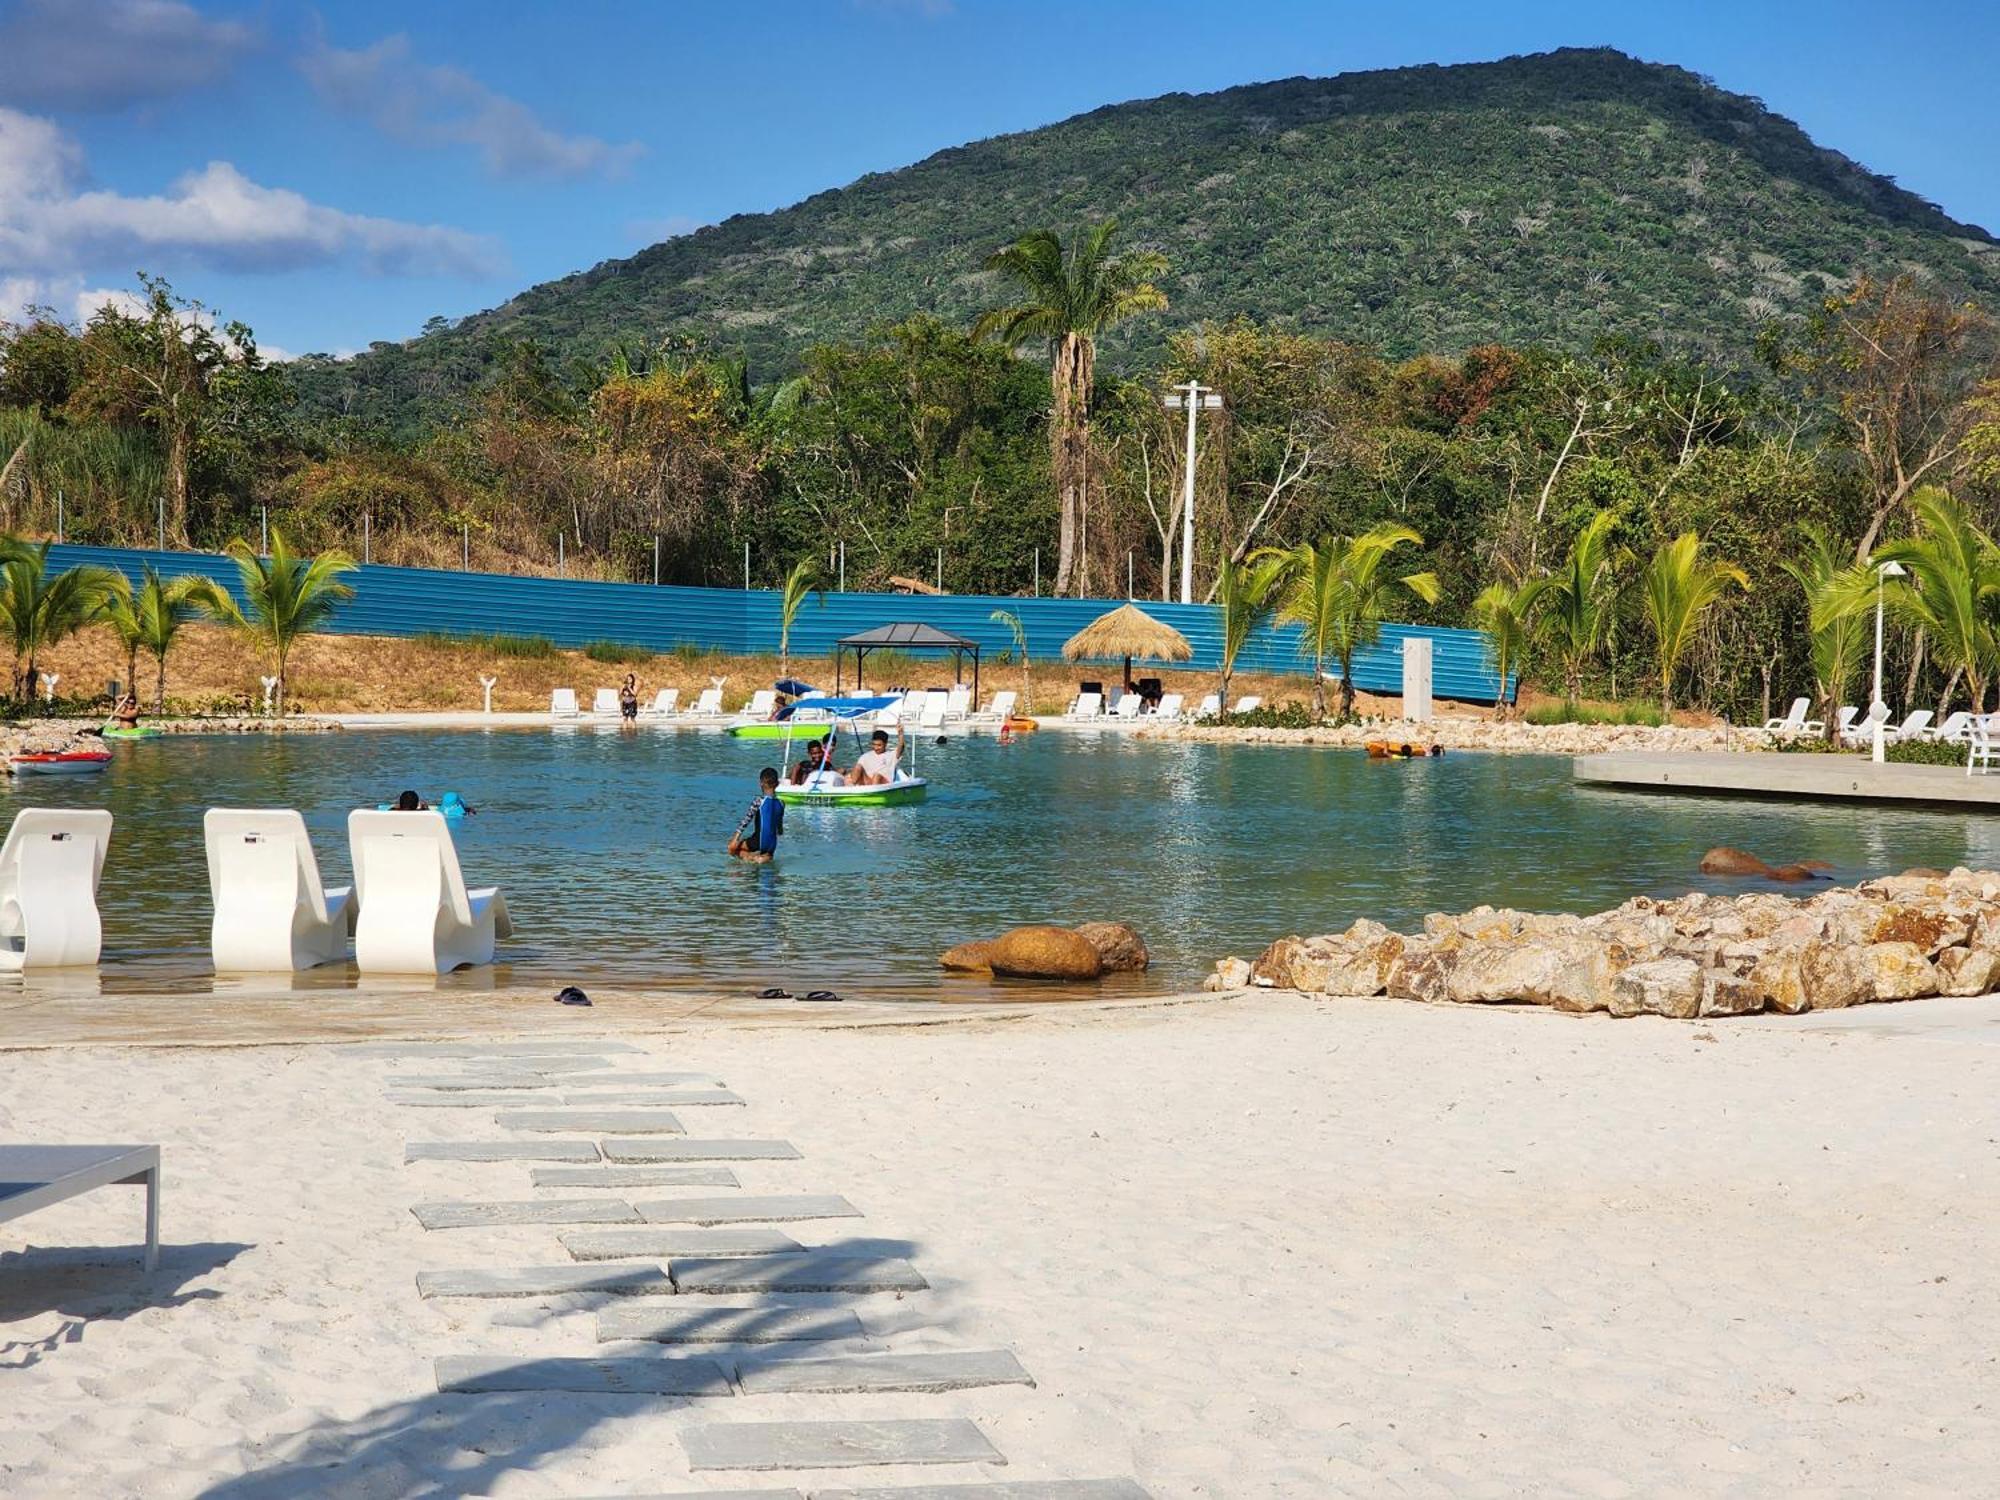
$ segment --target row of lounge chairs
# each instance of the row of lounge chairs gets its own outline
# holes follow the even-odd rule
[[[1853,748],[1871,745],[1878,722],[1885,743],[1921,742],[1965,745],[1968,771],[1989,769],[1994,757],[1994,740],[2000,737],[2000,714],[1976,714],[1969,711],[1955,711],[1933,725],[1933,710],[1913,710],[1899,722],[1889,723],[1890,714],[1886,706],[1876,706],[1865,715],[1855,706],[1841,706],[1833,729],[1838,742]],[[1794,700],[1785,716],[1765,721],[1764,731],[1782,737],[1824,734],[1825,721],[1808,719],[1810,699],[1802,696]]]
[[[1064,714],[1065,719],[1080,721],[1126,721],[1143,719],[1152,722],[1199,721],[1215,717],[1223,711],[1219,694],[1208,694],[1190,714],[1183,711],[1184,695],[1169,692],[1161,696],[1156,707],[1148,711],[1140,694],[1124,692],[1107,713],[1102,692],[1086,691],[1078,694]],[[1261,695],[1242,695],[1230,711],[1234,713],[1245,713],[1262,706]]]
[[[356,964],[364,974],[434,974],[493,961],[496,941],[514,930],[498,887],[467,888],[446,819],[438,812],[354,810],[347,820],[354,886],[326,889],[302,816],[295,810],[209,809],[203,823],[212,907],[211,951],[218,973],[294,972],[345,960],[351,936]],[[103,935],[95,898],[109,850],[114,818],[102,809],[27,808],[18,813],[0,850],[0,970],[79,967],[98,963]]]
[[[931,729],[955,722],[1004,720],[1013,714],[1019,697],[1014,691],[997,691],[983,712],[973,710],[970,688],[958,687],[895,694],[899,701],[877,714],[877,721],[892,725],[900,721]],[[770,720],[777,708],[776,690],[758,689],[738,713],[725,711],[720,687],[705,688],[692,706],[680,707],[678,688],[661,688],[652,702],[640,706],[639,717],[647,720],[718,723],[726,721],[755,722]],[[553,690],[549,712],[555,720],[616,719],[621,713],[616,689],[597,688],[590,713],[582,712],[574,689]],[[810,695],[797,700],[801,708],[811,708]]]

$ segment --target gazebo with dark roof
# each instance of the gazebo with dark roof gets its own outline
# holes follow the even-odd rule
[[[962,681],[964,657],[969,653],[973,666],[973,702],[977,703],[979,695],[980,646],[977,642],[920,622],[898,622],[880,626],[840,639],[836,650],[836,693],[842,690],[845,656],[852,650],[856,659],[856,692],[862,689],[865,657],[869,652],[885,649],[952,653],[954,681]]]

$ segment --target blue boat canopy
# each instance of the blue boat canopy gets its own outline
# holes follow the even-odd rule
[[[898,700],[894,695],[872,696],[821,697],[804,699],[789,704],[777,715],[780,721],[788,720],[801,709],[825,713],[837,718],[852,718],[879,711],[895,704]]]

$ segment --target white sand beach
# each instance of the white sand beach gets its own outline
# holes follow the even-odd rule
[[[789,1140],[801,1159],[735,1163],[740,1188],[532,1189],[525,1163],[403,1162],[405,1140],[560,1139],[496,1129],[492,1107],[401,1107],[384,1098],[386,1078],[460,1070],[459,1057],[394,1060],[355,1047],[63,1048],[5,1054],[0,1139],[161,1141],[166,1153],[162,1270],[149,1280],[137,1268],[138,1193],[110,1188],[0,1228],[0,1494],[41,1497],[590,1496],[1133,1476],[1155,1497],[1971,1495],[2000,1474],[2000,1001],[1933,1001],[1818,1017],[1693,1025],[1407,1004],[1255,997],[915,1027],[719,1026],[625,1035],[642,1050],[588,1071],[710,1073],[747,1102],[679,1108],[689,1136]],[[438,1394],[437,1355],[594,1355],[596,1297],[423,1301],[420,1270],[554,1265],[567,1260],[550,1225],[425,1230],[410,1207],[427,1201],[716,1194],[843,1194],[865,1216],[769,1226],[808,1244],[908,1256],[930,1291],[789,1299],[854,1307],[877,1350],[1012,1350],[1037,1383],[928,1394]],[[708,1422],[971,1417],[1008,1464],[693,1474],[682,1439]]]

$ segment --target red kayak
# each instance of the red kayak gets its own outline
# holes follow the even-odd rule
[[[9,768],[15,774],[87,774],[101,772],[110,765],[113,756],[107,747],[57,752],[21,752],[9,757]]]

